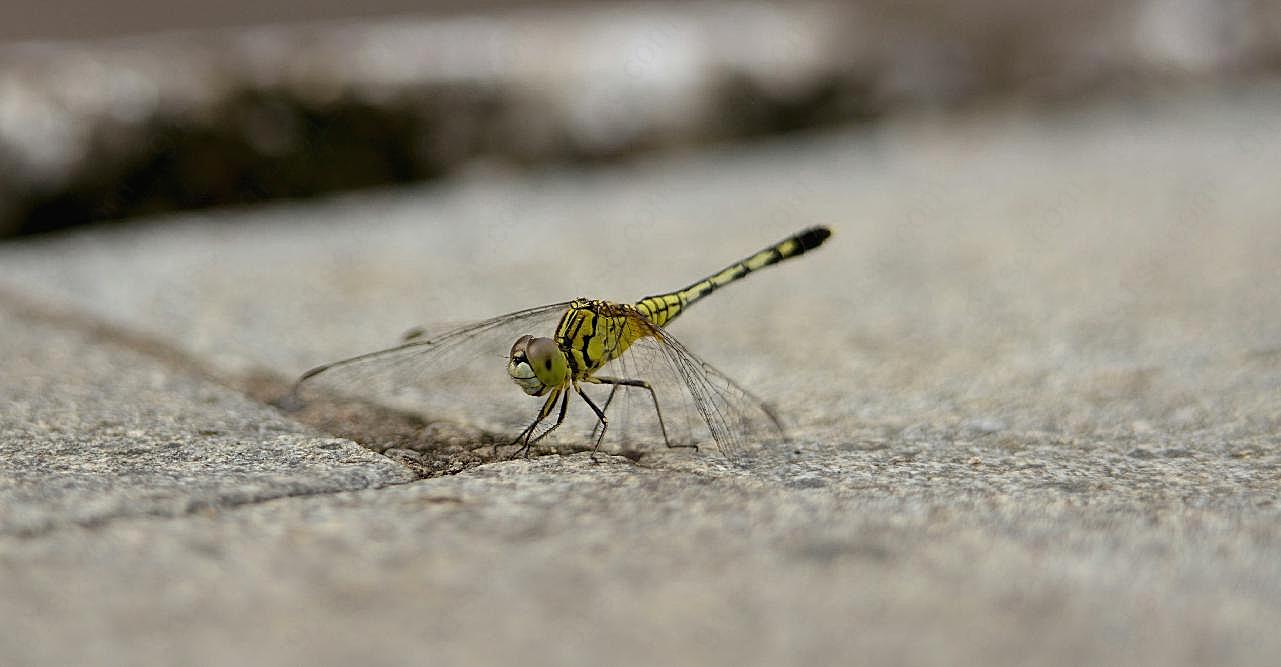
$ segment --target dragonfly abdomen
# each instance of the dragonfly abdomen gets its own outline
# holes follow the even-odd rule
[[[680,290],[644,298],[635,304],[636,309],[656,325],[664,326],[691,305],[719,288],[736,281],[755,271],[802,254],[821,245],[832,233],[827,227],[817,226],[805,230],[762,250]]]

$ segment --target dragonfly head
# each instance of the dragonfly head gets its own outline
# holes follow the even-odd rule
[[[532,396],[541,396],[553,387],[560,386],[567,380],[569,372],[567,359],[554,340],[547,338],[536,338],[525,334],[517,340],[511,350],[508,363],[508,372],[513,381],[521,387],[524,392]]]

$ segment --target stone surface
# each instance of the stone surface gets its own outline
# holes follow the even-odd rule
[[[44,518],[0,537],[0,654],[9,662],[378,662],[785,662],[1270,664],[1281,649],[1281,531],[1278,514],[1281,360],[1281,197],[1271,181],[1281,155],[1276,88],[1245,90],[1100,107],[1041,117],[997,113],[945,122],[919,117],[860,133],[818,135],[617,169],[518,178],[483,171],[447,185],[304,204],[206,214],[0,246],[0,284],[45,308],[77,311],[115,335],[89,339],[39,318],[34,305],[3,323],[14,349],[52,350],[23,375],[47,377],[43,385],[3,378],[8,421],[66,425],[57,443],[32,426],[6,449],[7,474],[56,491],[50,503],[6,488],[6,510]],[[794,230],[829,223],[836,234],[821,250],[720,291],[671,327],[689,347],[772,401],[790,424],[796,452],[763,469],[736,469],[714,454],[646,450],[639,460],[579,454],[456,467],[450,474],[393,486],[295,497],[298,486],[334,491],[398,481],[402,468],[344,444],[324,451],[302,425],[202,378],[264,396],[310,365],[389,344],[409,326],[475,318],[579,295],[628,299],[683,284]],[[260,471],[261,495],[170,512],[113,491],[93,492],[123,508],[98,521],[77,519],[76,495],[123,472],[99,442],[165,443],[194,430],[183,456],[158,483],[173,499],[239,488],[246,469]],[[72,470],[84,461],[103,472],[78,478],[47,468],[35,454],[56,444]],[[191,487],[178,476],[188,463],[227,486]],[[161,356],[117,341],[124,334],[171,347]],[[132,371],[119,398],[105,391],[121,368]],[[57,364],[64,350],[81,350],[93,363]],[[375,450],[394,445],[373,432],[353,435]]]
[[[26,535],[78,525],[98,525],[123,516],[150,515],[175,516],[280,497],[382,486],[414,478],[409,470],[346,441],[319,437],[227,388],[91,333],[50,322],[32,321],[11,304],[0,303],[0,336],[4,341],[0,400],[0,535]]]
[[[1275,656],[1280,542],[1275,514],[1245,504],[1217,512],[1193,503],[1116,500],[1129,494],[1043,484],[1017,465],[972,467],[927,456],[905,463],[894,447],[845,459],[866,472],[813,488],[789,488],[746,476],[711,475],[695,461],[641,467],[619,458],[592,465],[585,455],[512,462],[388,489],[276,501],[181,519],[131,519],[3,543],[0,606],[10,631],[6,653],[14,662],[120,661],[222,663],[238,661],[399,664],[431,658],[433,662],[650,663],[656,658],[715,664],[843,661],[992,664],[1109,662],[1123,657],[1146,663],[1267,663]],[[956,481],[896,489],[896,482],[925,476]]]

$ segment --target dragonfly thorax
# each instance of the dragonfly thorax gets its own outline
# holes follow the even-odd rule
[[[532,396],[541,396],[554,387],[563,385],[569,378],[569,365],[565,355],[552,338],[536,338],[529,335],[523,335],[515,342],[509,355],[508,372],[513,381],[526,393]]]

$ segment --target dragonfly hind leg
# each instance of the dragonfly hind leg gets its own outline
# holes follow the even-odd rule
[[[628,386],[642,388],[649,392],[653,403],[665,445],[669,448],[691,448],[698,451],[698,444],[674,444],[670,442],[656,394],[652,386],[647,381],[636,379],[597,376],[587,380],[594,383],[613,385],[602,410],[602,418],[597,427],[604,426],[603,414],[608,408],[620,386]],[[596,445],[599,446],[599,438]],[[595,427],[592,433],[595,434]]]

